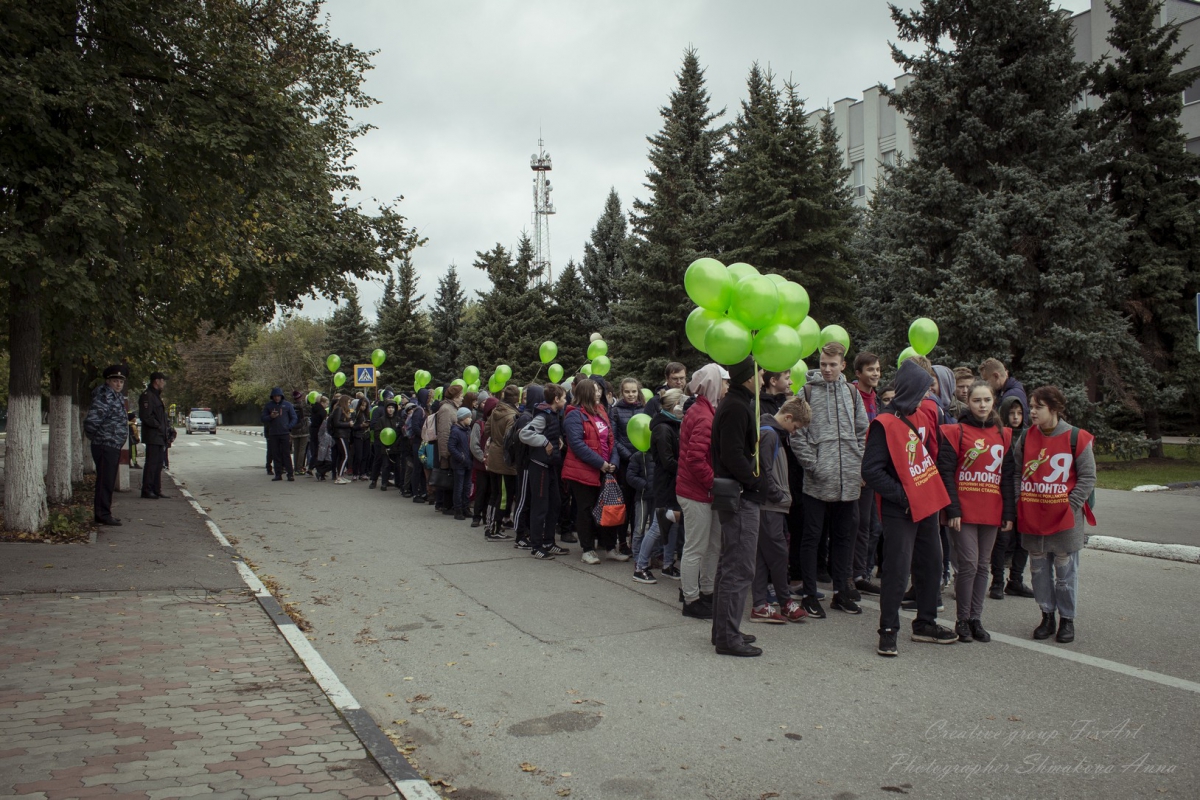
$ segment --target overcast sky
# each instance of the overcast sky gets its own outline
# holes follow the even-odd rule
[[[896,33],[884,0],[783,0],[759,1],[607,0],[603,3],[532,0],[436,0],[329,0],[326,6],[332,34],[365,50],[377,50],[365,87],[380,103],[359,116],[377,128],[359,140],[355,163],[364,203],[404,196],[399,209],[429,242],[415,253],[421,291],[432,301],[438,277],[454,262],[468,293],[489,288],[485,274],[471,266],[476,252],[500,243],[513,248],[523,229],[533,233],[530,155],[537,151],[539,131],[553,160],[552,185],[557,214],[551,218],[551,255],[555,276],[571,257],[578,261],[610,188],[615,187],[627,212],[634,197],[646,197],[647,137],[660,129],[659,110],[672,90],[685,48],[696,46],[715,109],[726,108],[726,121],[735,118],[750,66],[755,61],[796,82],[811,111],[899,75],[888,48]],[[360,283],[360,299],[370,320],[383,289],[379,283]],[[333,308],[327,301],[312,301],[305,306],[305,314],[325,317]],[[1090,0],[1062,0],[1058,5],[1075,13],[1090,7]]]

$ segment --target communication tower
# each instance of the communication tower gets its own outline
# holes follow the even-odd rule
[[[534,247],[534,268],[540,268],[540,280],[551,284],[553,280],[551,268],[549,216],[557,213],[551,198],[552,187],[548,176],[552,166],[550,154],[544,150],[544,141],[539,137],[539,152],[531,156],[531,168],[535,173],[533,184],[534,207],[533,218],[535,232]]]

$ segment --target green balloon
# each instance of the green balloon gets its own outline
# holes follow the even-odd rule
[[[386,361],[386,353],[381,349],[375,348],[370,355],[371,364],[378,369]]]
[[[766,277],[778,286],[784,285],[789,282],[787,278],[781,275],[774,273],[772,273],[765,276]]]
[[[392,428],[385,427],[380,432],[380,440],[384,446],[390,446],[394,444],[397,438],[396,431]]]
[[[451,382],[451,385],[457,385],[463,387],[465,392],[467,384],[464,379],[459,378]]]
[[[788,370],[800,358],[801,338],[796,328],[780,323],[768,327],[758,332],[754,339],[752,351],[756,360],[762,368],[774,372]]]
[[[831,342],[840,342],[848,353],[850,349],[850,339],[848,334],[842,326],[834,324],[825,327],[821,332],[821,347]]]
[[[808,368],[804,361],[800,360],[791,368],[790,372],[791,386],[794,393],[798,394],[800,389],[807,383],[807,378]]]
[[[898,357],[897,366],[898,367],[910,358],[920,355],[911,345],[903,350]]]
[[[549,366],[548,371],[548,376],[552,382],[557,383],[561,381],[563,374],[563,369],[560,364],[554,363]]]
[[[732,281],[733,287],[736,288],[737,283],[747,277],[760,275],[758,270],[750,264],[739,262],[728,266],[727,271]]]
[[[504,388],[505,382],[500,379],[498,375],[493,374],[489,380],[488,386],[489,390],[492,394],[497,394]]]
[[[723,318],[723,314],[702,307],[698,307],[689,314],[685,324],[685,331],[688,339],[692,346],[701,352],[705,352],[704,338],[710,326],[718,320]]]
[[[751,333],[744,323],[732,318],[724,318],[714,323],[707,332],[705,338],[705,352],[719,364],[730,365],[740,363],[750,354],[753,342]]]
[[[939,340],[939,331],[935,322],[928,318],[923,317],[914,320],[909,329],[909,342],[916,354],[926,355],[933,350]]]
[[[501,364],[496,367],[495,374],[499,377],[502,383],[506,384],[512,378],[512,370],[507,364]]]
[[[729,315],[745,324],[750,330],[758,330],[770,325],[779,309],[779,295],[775,284],[766,277],[759,275],[752,275],[740,281],[735,285]]]
[[[464,369],[463,376],[464,381],[468,384],[476,383],[479,380],[480,374],[478,367],[474,366],[469,366]]]
[[[546,364],[552,362],[556,356],[558,351],[557,345],[552,341],[545,341],[540,346],[539,351],[539,355],[541,363]]]
[[[821,346],[821,330],[819,325],[815,320],[810,317],[806,317],[802,323],[798,326],[798,331],[801,337],[802,346],[801,351],[801,357],[806,358],[816,351]]]
[[[608,345],[602,340],[598,340],[590,343],[587,352],[587,358],[590,360],[595,361],[598,357],[607,355],[608,349]]]
[[[721,261],[711,258],[701,258],[690,264],[685,273],[684,279],[685,289],[688,295],[696,305],[718,313],[724,312],[728,307],[732,298],[733,280]]]
[[[427,386],[431,383],[432,379],[431,373],[427,370],[422,370],[422,376],[423,386]]]
[[[467,386],[467,392],[473,392],[478,393],[480,389],[480,383],[476,380]]]
[[[327,357],[326,362],[327,367],[330,372],[333,373],[337,372],[341,364],[341,360],[339,356],[335,354],[332,354]]]
[[[776,286],[780,302],[775,321],[793,327],[800,325],[808,314],[810,303],[807,291],[799,284],[792,282],[786,282]]]
[[[333,377],[334,383],[336,387],[342,387],[346,381],[346,375],[342,372],[336,372]]]
[[[611,360],[605,355],[599,355],[592,360],[592,374],[597,376],[602,377],[608,374],[611,368]]]
[[[590,377],[592,374],[592,368],[591,364],[585,364],[580,368],[579,372],[585,375]]]
[[[320,396],[318,392],[314,391],[310,391],[310,392],[307,396],[307,401],[310,405],[314,404],[318,401]]]
[[[652,419],[646,414],[640,413],[632,416],[627,424],[626,433],[631,444],[641,452],[646,452],[650,449],[651,439],[650,424]]]
[[[441,400],[443,396],[443,388],[441,386],[434,388],[433,395],[434,399]]]
[[[654,392],[647,388],[642,388],[642,395],[645,402],[649,402],[654,396]]]

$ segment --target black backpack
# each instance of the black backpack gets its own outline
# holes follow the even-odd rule
[[[504,438],[502,449],[503,458],[506,466],[513,467],[523,467],[528,456],[528,447],[519,440],[519,431],[532,421],[533,415],[529,412],[523,412],[517,416]]]

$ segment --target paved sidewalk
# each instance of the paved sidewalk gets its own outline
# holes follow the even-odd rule
[[[152,800],[196,796],[248,799],[299,796],[328,798],[399,797],[396,789],[322,691],[262,606],[243,584],[232,561],[173,486],[170,501],[144,501],[124,495],[117,500],[123,527],[102,529],[96,545],[0,544],[0,797],[60,800],[103,796]]]

